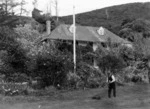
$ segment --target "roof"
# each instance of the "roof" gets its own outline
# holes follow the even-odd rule
[[[98,27],[82,26],[76,26],[76,40],[79,41],[95,42],[105,42],[109,39],[107,38],[110,38],[112,42],[121,43],[119,42],[126,43],[130,43],[130,42],[123,39],[113,33],[105,28],[101,27],[100,28]],[[70,40],[73,40],[73,34],[70,30],[71,25],[62,24],[60,25],[55,29],[52,31],[50,35],[49,34],[47,38],[52,39]]]

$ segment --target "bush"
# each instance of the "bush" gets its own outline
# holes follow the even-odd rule
[[[1,83],[0,86],[0,90],[1,94],[5,94],[3,95],[8,96],[23,95],[28,95],[28,90],[27,92],[28,84],[16,83],[12,83],[4,82],[6,83]]]
[[[29,77],[25,74],[21,73],[23,72],[17,72],[19,73],[15,73],[5,77],[5,79],[4,77],[5,81],[10,82],[19,82],[17,83],[25,82],[29,81]]]
[[[125,74],[121,77],[124,79],[123,82],[127,82],[128,83],[132,82],[137,83],[141,82],[148,83],[148,71],[146,70],[140,69],[136,69],[133,67],[128,67],[124,69],[124,73],[122,74]]]
[[[120,71],[126,66],[122,58],[120,57],[118,57],[114,55],[109,54],[107,55],[106,55],[98,59],[98,63],[99,61],[98,66],[101,68],[99,69],[103,69],[101,70],[105,72],[102,72],[106,74],[106,71],[109,70],[112,72],[116,72],[115,73]]]
[[[17,72],[21,72],[22,73],[26,72],[26,63],[25,65],[27,58],[25,54],[25,51],[21,48],[19,43],[17,41],[17,37],[18,39],[19,35],[15,33],[15,32],[12,28],[6,27],[0,27],[0,49],[1,53],[5,54],[4,58],[1,57],[1,62],[2,60],[3,65],[0,70],[1,72],[2,73],[6,75],[6,77],[8,77],[12,75]]]
[[[131,81],[135,83],[140,82],[142,82],[142,78],[140,76],[136,75],[132,77],[131,80]]]
[[[78,81],[79,83],[80,77],[76,74],[78,73],[76,73],[69,71],[67,74],[66,87],[68,89],[76,89],[77,83]]]
[[[52,85],[56,87],[57,87],[58,83],[59,84],[61,88],[62,87],[66,86],[67,74],[71,69],[72,71],[73,66],[71,57],[70,57],[69,53],[63,52],[60,51],[56,49],[52,49],[53,46],[49,46],[47,47],[43,47],[44,49],[40,51],[36,59],[36,66],[33,72],[34,72],[34,77],[38,77],[40,78],[40,82],[43,88],[48,86]]]
[[[76,72],[79,78],[79,81],[75,84],[77,84],[77,88],[95,88],[99,86],[100,86],[100,82],[101,82],[102,75],[101,71],[98,70],[92,66],[86,63],[80,62],[79,64],[78,62],[77,72]]]
[[[35,40],[39,38],[40,34],[37,30],[31,29],[33,28],[29,25],[24,25],[26,26],[19,26],[14,29],[15,31],[19,36],[19,38],[23,38],[30,42],[34,42]]]

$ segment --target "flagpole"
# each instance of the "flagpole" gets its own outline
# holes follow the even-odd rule
[[[74,73],[76,73],[76,33],[75,20],[75,4],[73,4],[73,54],[74,68]]]

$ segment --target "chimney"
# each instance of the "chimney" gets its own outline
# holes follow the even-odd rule
[[[48,35],[51,33],[51,22],[52,21],[48,20],[46,22],[46,31]]]

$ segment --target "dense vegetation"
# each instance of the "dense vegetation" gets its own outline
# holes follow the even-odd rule
[[[103,26],[116,33],[117,35],[118,33],[118,28],[120,31],[120,25],[121,27],[122,23],[127,21],[128,20],[136,19],[141,18],[148,20],[150,20],[150,14],[148,13],[150,10],[150,4],[149,2],[147,3],[134,3],[126,4],[115,6],[105,8],[101,9],[99,9],[89,12],[78,14],[76,14],[76,23],[81,25],[90,26],[98,27]],[[61,21],[68,24],[72,24],[72,16],[65,16],[60,18]]]
[[[77,14],[77,23],[81,25],[98,26],[103,26],[113,31],[121,37],[130,41],[133,43],[134,49],[122,46],[121,44],[116,45],[108,39],[106,44],[109,49],[103,48],[101,43],[95,53],[89,43],[85,47],[77,45],[77,68],[75,74],[73,71],[73,54],[72,45],[68,43],[64,43],[62,40],[56,41],[40,41],[44,37],[42,33],[45,32],[45,23],[47,19],[50,20],[53,26],[51,29],[53,30],[58,24],[54,18],[47,17],[46,15],[41,15],[35,8],[32,12],[34,20],[32,18],[18,17],[14,15],[10,14],[4,14],[6,10],[0,9],[0,20],[1,22],[5,20],[4,24],[0,26],[0,73],[5,76],[4,80],[8,82],[30,82],[34,80],[38,80],[38,84],[36,88],[44,88],[48,86],[52,85],[60,89],[61,88],[92,88],[102,86],[105,84],[108,71],[114,72],[120,83],[129,82],[145,81],[143,75],[148,78],[148,73],[149,68],[147,65],[150,55],[150,48],[149,44],[150,28],[149,14],[143,14],[144,12],[149,10],[149,3],[144,4],[138,3],[130,4],[118,6],[110,7],[82,14]],[[71,23],[71,16],[66,17],[62,17],[60,22]],[[93,68],[93,58],[96,58],[99,69]],[[13,17],[18,19],[14,20],[9,20]],[[106,17],[106,9],[109,14]],[[123,13],[122,17],[119,13]],[[3,15],[7,19],[3,19]],[[136,13],[139,11],[140,9],[140,13]],[[7,23],[8,19],[10,23]]]

